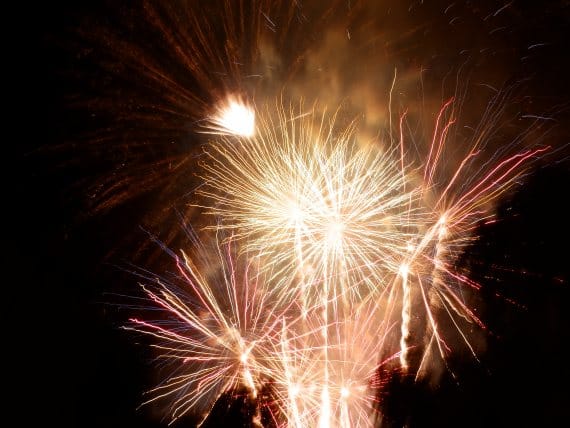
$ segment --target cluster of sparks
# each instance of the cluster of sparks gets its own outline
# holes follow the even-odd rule
[[[480,287],[455,267],[458,256],[470,240],[477,223],[492,216],[492,202],[508,189],[543,148],[527,149],[498,161],[493,166],[479,160],[486,134],[481,131],[451,177],[443,182],[438,172],[454,122],[453,99],[442,106],[435,124],[429,152],[421,165],[413,165],[403,137],[382,142],[361,142],[354,123],[341,128],[335,115],[293,108],[257,111],[233,101],[221,109],[211,128],[217,138],[206,147],[201,176],[204,181],[198,192],[203,212],[216,220],[206,233],[215,234],[215,250],[201,263],[183,253],[176,261],[179,287],[160,279],[143,287],[150,300],[168,314],[167,319],[148,321],[133,318],[129,328],[153,336],[162,357],[173,363],[177,371],[151,393],[149,402],[169,397],[174,421],[187,412],[206,416],[221,395],[242,387],[258,405],[252,421],[258,425],[305,427],[371,427],[378,419],[379,369],[385,365],[419,377],[428,370],[430,359],[446,360],[451,349],[438,325],[445,321],[455,327],[471,353],[477,355],[463,329],[469,323],[485,328],[464,299],[463,290]],[[259,392],[271,385],[271,398],[266,400]],[[271,417],[261,418],[263,408]]]

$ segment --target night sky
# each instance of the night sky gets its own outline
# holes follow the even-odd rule
[[[177,245],[177,237],[171,233],[177,220],[176,210],[185,206],[188,189],[195,185],[192,154],[200,144],[188,136],[203,112],[199,103],[189,108],[188,123],[160,111],[169,99],[129,66],[127,51],[133,46],[154,53],[164,67],[180,68],[161,48],[161,38],[139,22],[145,12],[139,1],[119,6],[104,2],[82,5],[32,6],[15,14],[19,35],[28,31],[15,51],[23,88],[17,110],[22,122],[17,136],[4,142],[16,148],[17,175],[5,181],[12,194],[9,253],[17,258],[7,266],[9,287],[15,294],[15,300],[6,304],[17,308],[14,322],[26,324],[26,348],[32,348],[26,370],[32,377],[18,399],[48,426],[104,427],[166,427],[167,420],[161,420],[160,407],[139,407],[143,393],[161,377],[143,340],[120,329],[133,310],[125,296],[138,295],[137,281],[128,270],[130,263],[161,270],[160,251],[148,244],[146,229]],[[472,278],[480,282],[481,317],[490,330],[479,363],[462,354],[449,358],[458,379],[444,372],[436,386],[393,376],[382,399],[386,427],[555,427],[568,425],[570,370],[566,349],[570,341],[570,225],[567,205],[570,194],[570,46],[570,1],[524,2],[498,2],[437,2],[433,4],[398,2],[373,8],[386,32],[374,27],[368,40],[358,18],[351,23],[354,41],[370,47],[373,36],[378,49],[388,68],[433,70],[425,85],[427,97],[437,93],[445,76],[455,76],[463,64],[470,82],[494,85],[517,84],[513,110],[550,117],[540,131],[541,143],[552,146],[551,154],[534,164],[523,184],[498,204],[498,222],[477,227],[480,238],[469,247],[458,262],[470,269]],[[220,402],[208,426],[243,426],[239,402]],[[224,88],[207,88],[189,77],[178,80],[207,104]],[[280,54],[292,63],[307,61],[307,56],[294,57],[292,44]],[[341,7],[329,24],[338,26]],[[126,48],[115,45],[116,37],[127,42]],[[174,427],[192,426],[184,419]],[[467,110],[467,118],[477,117],[476,111]]]

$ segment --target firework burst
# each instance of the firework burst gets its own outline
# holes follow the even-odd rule
[[[169,398],[173,421],[190,411],[207,416],[209,410],[221,395],[240,387],[246,388],[252,398],[256,398],[263,381],[273,375],[270,369],[281,331],[281,324],[289,319],[286,308],[276,308],[271,304],[272,294],[266,287],[263,276],[259,274],[255,261],[242,262],[235,257],[231,242],[215,246],[213,251],[207,250],[195,241],[196,257],[190,257],[183,253],[180,257],[174,256],[177,270],[174,280],[157,279],[149,283],[141,285],[151,304],[151,308],[160,308],[166,318],[151,320],[131,319],[131,324],[127,328],[150,336],[155,339],[154,347],[158,350],[161,359],[167,360],[173,368],[173,374],[162,384],[148,392],[151,397],[147,403],[165,398]]]
[[[200,196],[210,203],[204,211],[221,219],[215,228],[231,230],[244,249],[268,258],[272,269],[279,277],[290,277],[292,281],[281,281],[288,286],[277,293],[282,300],[301,297],[304,312],[313,307],[322,308],[324,325],[328,325],[329,318],[336,320],[357,303],[370,298],[383,302],[385,312],[391,314],[396,301],[401,307],[400,363],[405,370],[408,366],[408,351],[412,346],[410,324],[415,299],[424,308],[428,341],[421,365],[422,368],[434,343],[444,359],[449,349],[438,331],[435,310],[448,316],[473,354],[474,350],[455,317],[484,326],[465,302],[464,290],[480,287],[455,268],[457,258],[472,239],[477,223],[492,218],[494,201],[507,190],[525,170],[527,162],[544,152],[547,148],[526,149],[492,163],[482,161],[485,145],[503,112],[504,100],[498,98],[491,103],[498,106],[491,121],[484,124],[476,135],[470,149],[447,178],[441,171],[447,143],[455,122],[453,98],[443,105],[437,117],[429,150],[422,165],[415,166],[407,160],[403,129],[404,114],[400,119],[399,140],[363,144],[356,136],[354,123],[341,130],[335,124],[335,117],[310,111],[278,108],[276,112],[262,115],[254,138],[223,139],[208,146]]]
[[[153,336],[164,343],[155,345],[166,359],[178,361],[180,372],[154,390],[152,400],[174,395],[172,410],[174,420],[190,410],[203,411],[225,392],[242,386],[254,400],[265,383],[271,380],[272,422],[286,426],[356,427],[373,425],[378,393],[374,380],[380,366],[399,364],[399,370],[425,376],[436,354],[445,360],[451,350],[439,326],[444,321],[453,326],[476,359],[476,352],[463,326],[465,322],[486,328],[466,302],[464,292],[480,286],[456,269],[456,260],[472,237],[476,222],[492,217],[492,204],[524,171],[524,165],[547,148],[528,149],[475,169],[486,138],[484,131],[447,180],[436,180],[454,120],[451,100],[440,109],[426,161],[418,167],[407,161],[404,139],[365,145],[357,138],[355,122],[341,130],[335,125],[336,115],[281,108],[259,114],[255,134],[245,137],[236,131],[213,142],[206,148],[200,196],[211,203],[202,206],[207,214],[216,216],[216,225],[206,229],[229,236],[214,247],[218,258],[198,265],[185,255],[176,259],[180,278],[191,296],[182,296],[160,280],[145,290],[150,299],[184,327],[168,329],[160,323],[133,319],[131,329]],[[220,277],[214,278],[208,273],[215,265]],[[423,319],[419,326],[413,319]]]
[[[210,203],[204,211],[222,220],[215,228],[231,230],[244,249],[266,255],[280,275],[297,276],[304,288],[302,296],[308,306],[323,298],[322,288],[330,288],[325,297],[359,302],[373,292],[386,290],[416,231],[421,216],[417,208],[418,191],[408,184],[400,169],[397,148],[374,145],[362,146],[356,139],[354,124],[343,130],[335,126],[334,117],[319,116],[313,111],[286,111],[281,108],[274,114],[264,114],[259,120],[256,134],[253,138],[223,139],[208,146],[204,165],[204,185],[198,194]],[[293,288],[289,287],[282,293],[289,294]]]

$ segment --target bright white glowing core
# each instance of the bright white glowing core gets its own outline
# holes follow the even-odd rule
[[[221,131],[231,134],[240,136],[249,137],[253,136],[255,132],[255,114],[254,110],[244,104],[234,100],[230,100],[226,106],[220,110],[214,121],[219,126]]]
[[[290,392],[291,396],[295,396],[299,394],[300,390],[300,389],[299,385],[292,385],[290,388]]]
[[[289,217],[294,224],[300,223],[303,221],[304,217],[304,212],[296,203],[292,202],[289,205]]]
[[[336,244],[342,241],[343,232],[345,227],[343,223],[339,221],[331,221],[328,226],[327,237],[330,244]]]

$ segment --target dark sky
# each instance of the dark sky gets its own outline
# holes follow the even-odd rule
[[[31,6],[14,14],[14,38],[21,39],[14,50],[16,78],[18,133],[4,142],[16,148],[17,175],[6,180],[10,196],[9,255],[17,255],[13,264],[7,266],[9,287],[16,295],[7,305],[16,307],[15,322],[26,327],[24,341],[32,358],[26,369],[32,376],[18,399],[26,402],[31,414],[50,426],[103,427],[151,427],[166,426],[151,408],[138,409],[143,391],[157,381],[151,353],[119,328],[130,313],[120,295],[136,293],[136,279],[119,267],[145,260],[153,267],[153,252],[139,245],[147,237],[138,227],[168,221],[169,214],[160,213],[148,218],[149,207],[177,205],[169,197],[182,198],[181,192],[167,190],[169,177],[184,177],[184,165],[171,176],[157,163],[167,156],[177,160],[192,143],[182,137],[191,127],[163,116],[151,123],[155,105],[166,101],[112,57],[116,48],[107,37],[109,27],[133,44],[153,49],[158,42],[152,34],[137,35],[145,26],[124,23],[141,13],[139,4],[117,7],[107,4]],[[392,7],[409,28],[425,27],[424,31],[386,43],[387,57],[404,68],[425,64],[443,76],[464,61],[460,53],[462,43],[473,39],[474,51],[486,50],[471,63],[471,80],[523,82],[519,109],[547,114],[554,119],[542,142],[560,150],[537,164],[524,185],[498,205],[499,222],[479,228],[480,238],[461,259],[483,286],[484,319],[491,333],[480,363],[451,360],[459,379],[444,374],[436,387],[394,377],[383,400],[387,426],[433,427],[538,427],[567,425],[570,377],[566,348],[570,339],[569,215],[566,207],[570,191],[569,149],[562,147],[570,142],[570,46],[570,3],[566,1],[534,2],[453,2],[461,27],[456,34],[440,23],[454,19],[442,13],[453,3]],[[116,202],[100,197],[114,181],[147,174],[153,180],[120,189]],[[509,4],[496,28],[507,27],[491,36],[480,16]],[[240,426],[234,409],[227,416],[223,407],[211,426]],[[129,143],[132,138],[148,133],[148,144],[142,150]],[[169,133],[182,144],[173,149],[165,144]],[[190,80],[188,90],[203,91],[203,87]],[[517,302],[516,306],[496,297],[497,293]],[[125,162],[127,173],[116,166]],[[496,270],[507,265],[511,270]]]

